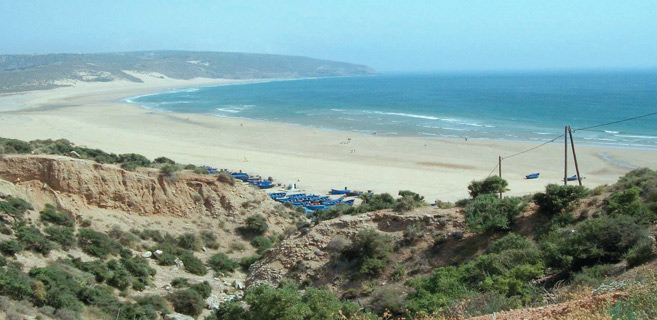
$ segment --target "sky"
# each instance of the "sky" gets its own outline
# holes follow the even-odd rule
[[[247,52],[296,55],[364,64],[381,71],[430,71],[620,69],[657,68],[657,1],[557,0],[450,0],[416,1],[412,0],[344,1],[340,0],[260,1],[215,1],[193,0],[186,1],[148,0],[131,1],[77,0],[42,1],[32,0],[0,0],[0,54],[65,53],[86,53],[154,50],[177,50]]]

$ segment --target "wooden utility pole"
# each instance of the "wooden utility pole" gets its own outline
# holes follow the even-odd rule
[[[502,177],[502,157],[500,156],[498,156],[498,174],[501,179]],[[500,199],[502,199],[502,189],[501,191],[500,189],[499,194]]]
[[[564,185],[568,184],[567,183],[567,162],[568,142],[568,126],[565,126],[564,133],[564,181]]]
[[[570,126],[568,126],[568,132],[570,139],[571,146],[574,160],[577,177],[579,185],[580,186],[582,186],[582,180],[578,166],[573,138],[572,131]]]

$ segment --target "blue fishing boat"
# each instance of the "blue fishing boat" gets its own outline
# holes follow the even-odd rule
[[[280,193],[270,193],[269,195],[271,199],[275,200],[284,198],[286,195],[285,191]]]
[[[540,173],[531,173],[533,174],[529,174],[525,176],[527,180],[528,179],[537,179],[539,177]]]
[[[578,179],[577,175],[573,175],[573,176],[567,178],[567,181],[574,181],[578,180]],[[581,179],[584,179],[584,177],[581,177]]]
[[[350,206],[353,205],[355,200],[351,199],[352,200],[347,200],[343,202],[345,204]]]
[[[352,191],[345,189],[346,190],[331,189],[331,191],[329,193],[333,195],[343,195],[348,193]]]

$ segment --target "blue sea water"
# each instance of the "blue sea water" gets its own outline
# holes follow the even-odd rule
[[[430,138],[483,139],[541,142],[549,140],[563,133],[565,124],[577,129],[637,116],[657,111],[657,72],[574,72],[567,73],[451,74],[384,74],[372,76],[308,79],[192,88],[130,98],[125,100],[148,108],[171,112],[200,113],[223,117],[233,117],[278,122],[305,126],[388,136],[418,136]],[[657,145],[657,115],[574,133],[577,144],[656,149]]]

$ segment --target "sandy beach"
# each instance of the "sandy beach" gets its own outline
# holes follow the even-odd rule
[[[69,87],[0,96],[0,136],[25,140],[65,138],[75,143],[116,153],[136,152],[151,158],[166,156],[178,162],[226,168],[274,178],[281,184],[297,183],[299,187],[311,192],[324,193],[331,188],[344,188],[396,194],[400,190],[410,190],[420,193],[430,202],[435,200],[452,201],[467,197],[467,186],[471,181],[486,178],[498,162],[498,156],[506,156],[536,146],[528,143],[470,140],[439,140],[418,138],[367,136],[349,132],[331,131],[273,123],[188,114],[158,112],[122,102],[122,98],[177,88],[231,83],[237,80],[207,79],[176,80],[156,75],[138,74],[144,83],[118,81],[105,83],[74,83]],[[563,141],[517,156],[502,162],[503,177],[508,180],[511,195],[521,195],[542,190],[547,183],[561,183],[564,174]],[[633,167],[650,167],[657,170],[657,151],[577,146],[577,156],[585,187],[593,187],[614,182]],[[540,171],[540,179],[526,181],[523,175]],[[569,175],[576,174],[571,156],[569,155]]]

